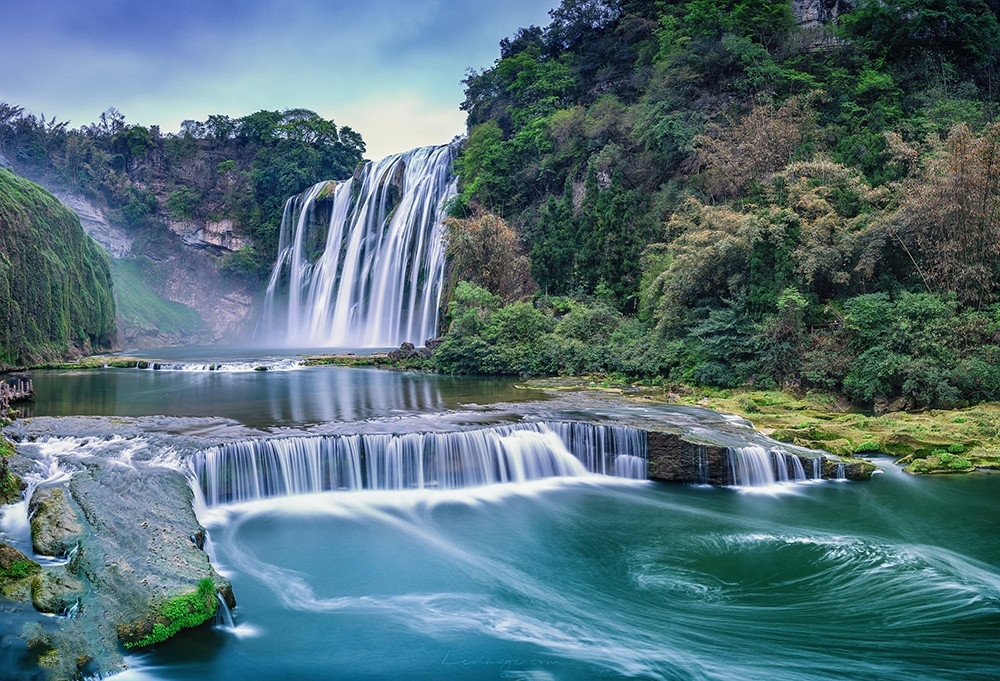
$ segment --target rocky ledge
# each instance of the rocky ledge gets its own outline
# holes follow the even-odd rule
[[[192,493],[185,478],[180,472],[145,464],[93,458],[79,461],[68,483],[36,489],[30,500],[32,541],[35,552],[65,559],[42,568],[12,547],[0,548],[0,565],[6,578],[4,593],[8,599],[30,600],[38,611],[61,616],[31,622],[23,632],[30,653],[51,680],[107,675],[124,669],[123,648],[140,647],[164,640],[182,628],[197,626],[214,617],[220,594],[230,607],[235,605],[230,582],[215,572],[203,547],[205,534],[192,509]]]

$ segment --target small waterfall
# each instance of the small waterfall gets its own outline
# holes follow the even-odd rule
[[[776,481],[771,454],[767,449],[759,446],[746,446],[728,448],[728,455],[730,466],[731,481],[733,485],[738,486],[756,487],[773,485]]]
[[[562,476],[581,476],[595,473],[645,480],[647,463],[645,433],[636,429],[577,423],[523,424],[469,431],[442,433],[370,434],[286,438],[237,442],[205,449],[193,455],[188,461],[206,506],[213,506],[283,496],[339,490],[455,489]]]
[[[784,483],[806,481],[806,476],[802,463],[798,456],[775,449],[769,450],[759,446],[747,446],[745,447],[732,447],[727,450],[730,467],[731,485],[745,487],[761,487]]]
[[[787,458],[790,465],[790,479],[795,482],[803,482],[807,480],[807,477],[800,457],[793,454],[787,454]]]
[[[836,473],[836,480],[846,480],[845,468],[845,464],[841,462],[837,464]]]
[[[697,445],[696,450],[696,464],[697,478],[695,481],[696,484],[709,484],[709,469],[708,450],[706,446],[702,445]]]
[[[73,604],[65,609],[60,615],[62,617],[67,619],[71,619],[76,617],[80,613],[81,603],[79,598]]]
[[[445,271],[443,228],[443,203],[456,192],[452,166],[454,147],[447,146],[421,148],[369,163],[346,182],[322,182],[287,202],[280,233],[278,258],[270,279],[256,335],[259,341],[299,346],[374,347],[398,346],[406,340],[418,344],[437,335],[438,312]]]
[[[788,471],[787,460],[784,454],[776,450],[772,450],[771,455],[774,462],[775,474],[775,481],[780,483],[783,482],[788,482],[789,478]]]
[[[228,631],[235,631],[235,625],[230,608],[221,594],[217,592],[217,603],[215,621],[215,628],[222,629]]]
[[[545,425],[556,433],[565,445],[583,464],[589,472],[612,476],[644,479],[648,476],[645,468],[647,457],[646,432],[633,428],[576,422],[553,422]],[[640,473],[637,467],[630,469],[635,474],[623,475],[618,473],[619,467],[636,467],[643,466]],[[643,463],[632,461],[619,463],[618,459],[623,455],[631,455]]]
[[[812,476],[814,480],[822,480],[822,458],[818,456],[812,459],[812,466],[813,476]]]

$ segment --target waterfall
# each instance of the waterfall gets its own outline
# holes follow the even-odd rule
[[[230,608],[221,594],[216,592],[217,602],[215,624],[216,628],[231,632],[235,631],[235,625]]]
[[[697,458],[696,463],[697,476],[695,480],[696,484],[709,484],[709,472],[708,449],[703,445],[697,445],[695,449]]]
[[[646,479],[647,455],[645,433],[637,429],[577,423],[539,423],[446,433],[365,434],[253,440],[216,446],[195,453],[188,462],[207,507],[272,497],[340,490],[454,489],[562,476],[569,477],[598,474],[637,479]]]
[[[418,344],[437,335],[438,312],[445,271],[443,220],[443,203],[456,192],[452,166],[454,148],[448,145],[417,149],[366,164],[349,181],[320,183],[287,202],[280,231],[278,259],[271,275],[255,336],[263,342],[297,346],[390,347],[409,341]]]
[[[790,480],[797,482],[802,482],[807,480],[807,478],[801,459],[797,456],[793,454],[788,454],[787,458],[790,464],[791,471],[790,472]]]
[[[759,487],[791,482],[801,482],[806,480],[805,472],[799,457],[779,450],[769,450],[759,446],[747,446],[745,447],[732,447],[727,450],[730,468],[731,484],[744,487]]]
[[[643,479],[647,478],[646,463],[646,433],[640,429],[576,422],[554,422],[545,425],[557,434],[566,447],[580,460],[589,472],[605,475]],[[634,470],[635,474],[623,475],[617,472],[621,469],[631,469],[641,465],[641,472]],[[620,457],[632,455],[637,461],[631,459],[619,461]]]
[[[759,446],[747,446],[745,447],[732,447],[728,449],[728,454],[732,484],[738,486],[766,486],[775,484],[775,476],[769,451]]]

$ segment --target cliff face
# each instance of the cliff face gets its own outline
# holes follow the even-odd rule
[[[111,348],[115,335],[115,310],[109,258],[84,231],[77,217],[43,188],[8,171],[0,168],[0,365],[20,365],[38,360]]]
[[[63,190],[55,192],[60,201],[77,214],[84,229],[111,257],[119,315],[117,320],[120,342],[125,347],[149,347],[217,343],[239,337],[247,329],[252,309],[254,289],[244,279],[219,271],[218,255],[240,250],[247,244],[236,232],[231,220],[209,221],[190,218],[171,220],[168,215],[161,216],[165,227],[136,230],[119,223],[99,201]]]

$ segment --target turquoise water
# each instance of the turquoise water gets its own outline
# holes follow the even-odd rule
[[[333,493],[271,501],[217,511],[208,518],[215,554],[240,598],[235,631],[193,632],[135,660],[134,678],[520,679],[994,679],[1000,669],[1000,553],[995,524],[998,496],[996,479],[909,479],[892,472],[868,483],[804,485],[778,496],[648,483],[550,482],[456,493]]]
[[[790,485],[778,493],[613,480],[608,478],[554,479],[460,490],[354,491],[281,498],[202,510],[216,564],[232,581],[238,602],[233,627],[191,630],[143,654],[131,655],[123,679],[653,679],[670,680],[997,679],[1000,673],[1000,477],[913,478],[881,460],[885,472],[864,483],[830,482]],[[217,415],[258,427],[336,421],[341,428],[362,427],[375,420],[418,419],[519,396],[508,381],[450,381],[437,376],[336,368],[204,375],[115,370],[33,379],[41,394],[35,413]]]

